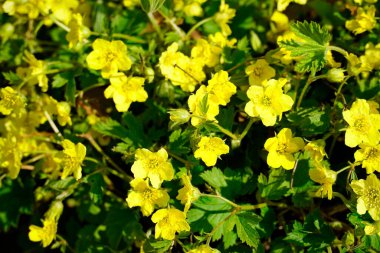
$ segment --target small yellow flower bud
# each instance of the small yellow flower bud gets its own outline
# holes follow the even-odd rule
[[[154,79],[155,73],[153,69],[154,68],[148,67],[145,68],[145,73],[146,79],[148,83],[152,83]]]
[[[331,82],[339,83],[343,81],[345,77],[344,73],[345,71],[344,69],[338,68],[331,68],[327,73],[327,80]]]

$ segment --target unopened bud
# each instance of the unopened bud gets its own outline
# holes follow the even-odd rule
[[[170,116],[170,120],[174,122],[175,125],[180,125],[186,123],[190,120],[191,116],[189,112],[185,109],[173,109],[169,111]]]
[[[344,74],[345,70],[340,68],[333,68],[329,70],[328,69],[327,76],[327,80],[331,82],[338,83],[342,82],[344,80],[345,76]]]
[[[154,70],[150,67],[145,67],[145,75],[148,83],[152,83],[154,79],[155,74]]]

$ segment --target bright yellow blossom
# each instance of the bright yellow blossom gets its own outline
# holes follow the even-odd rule
[[[102,77],[106,78],[110,78],[112,75],[117,74],[118,70],[125,71],[131,69],[131,61],[128,57],[127,52],[127,46],[123,42],[119,40],[113,41],[108,41],[101,39],[97,39],[93,42],[92,46],[94,50],[87,56],[86,60],[89,68],[97,70],[101,70]]]
[[[70,175],[73,174],[74,178],[78,181],[82,176],[82,169],[81,165],[86,155],[86,147],[81,143],[75,144],[69,140],[65,139],[62,143],[63,151],[58,155],[57,160],[61,162],[63,169],[63,171],[60,178],[64,179]]]
[[[302,138],[298,137],[293,137],[291,129],[287,128],[283,128],[277,135],[277,136],[267,139],[263,147],[269,152],[267,158],[267,162],[270,167],[275,168],[279,168],[281,165],[285,170],[290,170],[294,168],[295,164],[295,159],[293,154],[303,149],[305,144]]]
[[[380,236],[380,221],[376,221],[373,223],[362,222],[367,226],[365,226],[364,231],[366,235],[374,235],[376,234]]]
[[[327,168],[322,164],[319,162],[313,162],[316,167],[309,170],[309,175],[312,180],[320,184],[322,184],[321,185],[320,189],[316,192],[316,195],[322,197],[327,196],[330,201],[332,198],[332,192],[333,194],[332,186],[335,182],[337,177],[337,172],[334,171]]]
[[[317,162],[321,162],[323,158],[327,155],[325,151],[325,141],[322,139],[317,139],[319,140],[312,141],[307,143],[307,145],[303,148],[310,154],[310,158],[315,161]]]
[[[140,5],[140,0],[123,0],[123,5],[129,9],[133,9],[136,6]]]
[[[208,86],[206,87],[207,93],[208,91],[210,101],[211,101],[219,105],[225,106],[230,100],[231,96],[235,94],[236,92],[236,86],[231,82],[229,80],[228,72],[221,70],[212,76],[212,77],[208,82]]]
[[[180,200],[181,202],[181,204],[185,205],[184,212],[186,214],[190,207],[192,202],[196,201],[199,197],[200,196],[200,192],[198,188],[194,187],[191,183],[191,180],[189,176],[187,175],[183,175],[181,178],[184,185],[184,187],[179,190],[176,199]]]
[[[218,156],[219,157],[223,154],[228,154],[229,152],[229,146],[225,144],[223,140],[221,138],[217,137],[209,137],[203,136],[200,141],[197,145],[198,149],[194,152],[194,157],[199,159],[200,157],[204,163],[208,166],[213,166],[216,164]]]
[[[350,147],[354,147],[362,143],[365,143],[374,145],[378,143],[380,139],[379,128],[380,130],[380,113],[371,113],[369,103],[363,99],[357,99],[352,105],[350,109],[343,111],[343,119],[347,122],[349,126],[346,130],[345,137],[345,144]]]
[[[277,10],[281,12],[285,10],[291,2],[294,2],[301,5],[305,5],[307,2],[307,0],[277,0]]]
[[[367,176],[366,180],[361,179],[359,180],[353,180],[350,185],[354,192],[358,195],[357,204],[357,212],[362,215],[368,211],[373,220],[377,221],[380,220],[380,182],[375,174],[371,174]]]
[[[272,79],[263,82],[263,86],[259,86],[255,85],[249,87],[247,91],[247,95],[250,100],[246,105],[244,110],[249,116],[254,117],[260,117],[260,118],[265,126],[274,126],[277,120],[277,116],[281,120],[283,112],[289,111],[293,105],[294,101],[291,97],[283,93],[283,86],[287,83],[287,79],[281,78],[278,80]]]
[[[275,25],[274,29],[276,33],[278,33],[289,30],[289,18],[284,14],[283,13],[276,10],[272,15],[270,20],[275,24]]]
[[[227,36],[231,34],[232,32],[228,24],[229,21],[235,16],[236,10],[231,8],[230,8],[228,4],[225,4],[225,1],[223,0],[220,5],[219,7],[219,11],[215,14],[214,18],[215,22],[219,25],[221,29],[221,33],[225,36]]]
[[[159,65],[161,72],[165,77],[171,81],[174,86],[180,86],[182,90],[190,92],[194,91],[196,86],[204,80],[206,76],[203,71],[203,67],[206,62],[201,58],[191,58],[178,51],[178,43],[174,43],[168,47],[166,51],[162,53],[159,59]]]
[[[80,1],[76,0],[67,0],[63,1],[59,0],[46,0],[46,3],[47,7],[51,10],[52,14],[57,20],[61,21],[65,24],[68,24],[70,20],[74,10],[78,7]]]
[[[372,70],[372,67],[369,62],[366,61],[366,58],[360,57],[362,58],[360,58],[354,54],[350,53],[349,53],[347,57],[346,57],[348,61],[347,70],[348,74],[350,75],[357,76],[360,74],[366,74]]]
[[[267,61],[263,59],[259,59],[253,64],[249,66],[245,69],[246,74],[249,76],[249,84],[252,85],[261,85],[263,81],[269,80],[271,78],[275,76],[275,70],[271,67],[270,66]]]
[[[46,75],[47,68],[47,64],[44,61],[35,59],[35,56],[27,51],[25,51],[25,61],[29,63],[29,70],[30,72],[28,74],[35,78],[29,80],[28,83],[33,84],[38,84],[42,91],[45,92],[48,90],[48,79]]]
[[[39,16],[41,8],[42,9],[46,9],[42,7],[45,3],[45,1],[37,0],[27,0],[29,1],[21,0],[8,0],[3,3],[2,8],[4,12],[11,16],[14,16],[15,14],[28,15],[29,20],[30,19],[35,19]]]
[[[174,170],[172,165],[168,159],[168,155],[165,149],[162,148],[156,152],[152,152],[147,149],[143,148],[141,149],[137,149],[135,155],[135,159],[136,159],[131,168],[132,173],[133,173],[135,178],[140,178],[142,179],[149,178],[151,183],[154,188],[159,188],[164,180],[169,181],[173,179],[174,175]]]
[[[74,48],[79,44],[83,42],[86,38],[90,36],[90,32],[89,28],[83,25],[83,19],[81,15],[82,14],[77,13],[72,15],[70,22],[69,21],[68,26],[71,30],[67,33],[66,38],[69,43],[69,48]]]
[[[203,122],[207,120],[210,121],[216,121],[215,117],[219,114],[219,108],[218,104],[217,104],[210,99],[206,86],[202,85],[196,92],[195,94],[190,95],[188,99],[188,103],[189,109],[192,114],[191,123],[193,126],[197,126]]]
[[[0,112],[4,115],[8,115],[12,113],[13,112],[19,115],[24,107],[25,105],[23,97],[16,91],[15,91],[12,87],[8,86],[0,89]]]
[[[174,208],[168,208],[166,209],[161,209],[157,211],[152,215],[151,220],[156,223],[155,228],[155,238],[162,238],[166,240],[174,240],[176,232],[186,231],[190,231],[190,227],[186,220],[186,216],[184,212]]]
[[[365,143],[359,145],[360,149],[356,151],[354,155],[355,159],[355,162],[361,162],[362,166],[362,167],[366,169],[367,174],[370,174],[376,171],[380,172],[380,144],[374,145],[363,144]]]
[[[235,38],[228,40],[227,37],[220,32],[217,32],[217,33],[209,35],[208,39],[210,42],[210,44],[216,46],[220,48],[228,47],[232,48],[237,41]]]
[[[360,62],[361,62],[366,65],[370,66],[371,69],[379,69],[380,67],[380,44],[379,42],[376,46],[371,43],[367,43],[365,47],[365,54],[362,56],[360,56]]]
[[[31,225],[29,226],[29,230],[30,230],[28,235],[30,240],[34,242],[38,242],[41,241],[44,248],[50,245],[55,238],[56,237],[57,227],[57,223],[55,219],[49,218],[44,220],[43,221],[43,227],[40,227],[35,225]]]
[[[222,51],[222,48],[209,44],[209,42],[203,39],[198,39],[196,45],[192,48],[191,53],[191,57],[199,59],[199,60],[204,62],[205,65],[209,67],[213,67],[217,65],[219,62],[220,55]]]
[[[0,137],[0,168],[5,170],[10,178],[13,179],[17,178],[18,175],[22,165],[21,161],[23,156],[22,149],[20,149],[20,145],[22,145],[17,138],[13,135],[9,135],[5,137]]]
[[[113,75],[110,79],[111,85],[107,87],[104,94],[107,99],[112,97],[118,111],[123,112],[128,111],[129,108],[132,102],[144,102],[148,97],[147,93],[143,87],[145,79],[141,77],[128,77],[123,73],[118,73],[117,75]]]
[[[371,5],[365,12],[364,8],[359,7],[356,14],[355,19],[347,21],[346,21],[345,25],[347,29],[351,31],[356,35],[367,31],[371,31],[375,26],[376,24],[376,20],[375,16],[376,8],[374,5]]]
[[[186,15],[186,16],[193,17],[193,16],[198,17],[203,16],[203,10],[201,5],[208,0],[173,0],[174,5],[174,9],[175,11],[179,11],[183,10]]]
[[[62,101],[64,102],[57,102],[57,118],[58,122],[61,126],[65,126],[66,124],[71,125],[72,123],[70,115],[71,108],[69,103]]]
[[[202,245],[189,251],[186,253],[217,253],[220,252],[216,249],[211,248],[209,245]]]
[[[144,216],[148,216],[152,214],[154,210],[155,206],[160,207],[164,207],[167,205],[170,198],[166,190],[162,189],[155,189],[149,185],[148,181],[140,178],[136,178],[130,182],[131,186],[134,189],[130,191],[126,200],[130,208],[132,207],[141,206],[141,211]]]

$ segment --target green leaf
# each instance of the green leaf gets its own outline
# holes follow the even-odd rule
[[[165,2],[165,0],[141,0],[141,6],[144,11],[148,13],[152,13],[156,11],[161,8],[161,7]]]
[[[98,173],[93,175],[92,175],[87,179],[90,184],[91,188],[90,189],[90,198],[96,203],[97,203],[101,202],[103,195],[103,188],[105,187],[105,183],[103,177],[104,176],[100,173]]]
[[[164,253],[168,252],[171,245],[172,245],[172,241],[168,240],[158,240],[151,238],[150,238],[144,242],[143,248],[144,252],[149,253]]]
[[[2,74],[4,77],[9,83],[10,84],[14,85],[20,83],[21,80],[19,76],[15,73],[11,71],[7,72],[2,72]]]
[[[33,179],[27,178],[23,180],[20,177],[15,180],[8,179],[4,179],[0,188],[0,230],[7,231],[12,227],[17,228],[19,220],[21,214],[31,214],[32,210],[32,205],[34,198],[33,190],[35,183]]]
[[[308,108],[300,108],[299,110],[291,112],[287,115],[287,120],[293,123],[300,132],[303,137],[307,137],[325,133],[330,127],[330,108],[328,107],[321,108],[315,107]]]
[[[214,167],[210,170],[208,170],[200,174],[200,177],[203,179],[210,185],[217,190],[220,191],[221,188],[227,186],[227,184],[225,180],[223,172],[219,169],[215,167]]]
[[[118,122],[110,118],[108,118],[103,121],[98,121],[93,127],[94,130],[104,135],[120,139],[129,139],[129,135],[126,133],[129,131]]]
[[[184,130],[180,129],[176,129],[169,137],[169,143],[168,147],[170,151],[176,154],[180,155],[184,154],[188,154],[191,150],[189,142],[190,137],[193,133],[192,131],[188,129]]]
[[[321,28],[319,24],[315,22],[309,22],[305,21],[303,22],[297,22],[291,25],[291,29],[296,35],[296,36],[302,40],[288,40],[279,42],[280,47],[284,48],[291,52],[291,56],[296,57],[301,57],[298,61],[295,66],[295,70],[301,72],[312,72],[314,73],[320,70],[325,66],[326,62],[325,55],[327,51],[327,47],[331,39],[331,36],[326,28]]]
[[[72,79],[69,79],[66,86],[65,95],[66,100],[73,105],[77,104],[76,103],[76,99],[75,97],[76,91],[76,83],[74,78],[70,78]]]
[[[271,169],[270,171],[269,178],[268,178],[263,174],[261,173],[258,179],[258,186],[261,196],[270,200],[277,200],[279,199],[287,193],[290,187],[290,174],[285,171],[286,170],[280,169]]]
[[[109,242],[112,247],[116,249],[120,243],[122,239],[128,244],[131,245],[138,240],[141,240],[145,238],[145,235],[143,231],[142,226],[139,222],[139,217],[136,212],[126,208],[122,207],[113,206],[108,212],[105,222],[106,228],[106,233]]]
[[[52,88],[59,88],[63,86],[69,82],[73,82],[74,77],[74,73],[72,72],[65,72],[61,73],[54,75],[52,83]]]
[[[257,247],[260,241],[259,239],[259,235],[256,229],[257,226],[261,219],[261,218],[252,212],[241,212],[236,215],[236,219],[235,219],[237,231],[237,234],[241,241],[254,248],[258,248]]]

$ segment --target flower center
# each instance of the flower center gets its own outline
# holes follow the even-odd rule
[[[379,189],[371,187],[368,187],[363,196],[364,198],[365,204],[366,204],[368,208],[366,209],[377,208],[378,208],[380,203],[380,193]]]
[[[154,194],[152,190],[148,188],[143,191],[143,196],[145,200],[151,200],[153,198]]]
[[[378,149],[374,148],[370,148],[368,152],[367,153],[366,159],[374,159],[378,158],[379,154]]]
[[[262,104],[265,106],[270,106],[271,105],[271,101],[270,97],[264,95],[264,97],[262,99]]]
[[[255,67],[253,72],[255,76],[260,77],[261,76],[263,72],[263,68],[261,67]]]
[[[287,143],[278,143],[277,150],[278,153],[283,154],[287,152],[287,150],[286,152],[288,146]]]
[[[355,121],[353,125],[353,126],[357,131],[364,132],[368,131],[368,125],[367,121],[364,118],[360,118],[356,120]]]

